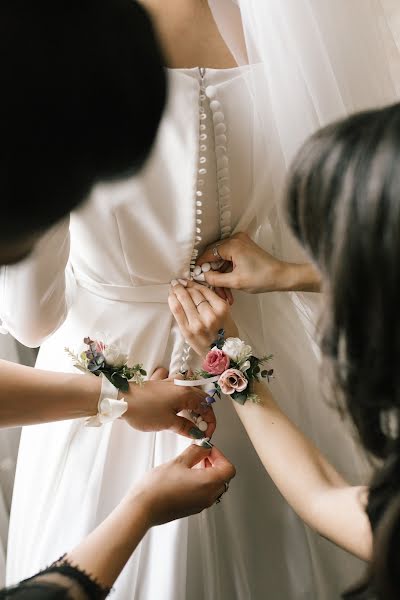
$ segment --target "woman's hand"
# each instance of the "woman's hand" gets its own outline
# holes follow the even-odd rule
[[[149,472],[143,481],[132,492],[132,501],[144,504],[149,521],[149,526],[159,525],[180,518],[198,513],[214,504],[225,491],[227,486],[236,473],[234,466],[215,448],[210,451],[196,445],[192,445],[174,460]]]
[[[230,307],[228,302],[222,299],[214,292],[205,286],[194,282],[188,282],[187,287],[178,284],[171,288],[169,299],[169,306],[178,324],[184,338],[199,356],[203,356],[207,353],[212,342],[216,340],[220,329],[224,329],[230,337],[237,334],[237,330],[230,314]]]
[[[241,290],[251,293],[258,293],[278,291],[320,291],[320,275],[312,264],[297,264],[281,261],[262,249],[245,233],[238,233],[226,241],[218,242],[209,248],[198,260],[199,265],[218,260],[213,252],[217,247],[218,254],[225,262],[221,271],[210,271],[204,274],[207,283],[217,288],[228,288]]]
[[[150,471],[145,477],[132,488],[105,521],[101,524],[71,552],[66,557],[71,564],[79,565],[80,569],[89,573],[106,587],[111,587],[149,528],[193,514],[198,513],[212,505],[225,492],[230,481],[235,475],[235,467],[216,449],[207,449],[193,445],[175,459]]]
[[[212,409],[203,405],[206,395],[201,389],[194,387],[179,387],[173,384],[173,379],[167,379],[168,373],[164,368],[157,368],[150,380],[141,385],[131,384],[128,393],[121,394],[128,403],[128,409],[122,418],[133,428],[142,431],[154,431],[169,430],[192,439],[200,439],[206,437],[212,437],[216,427],[215,415]],[[192,411],[202,416],[202,420],[208,423],[208,430],[203,433],[189,420],[177,414],[184,410]]]

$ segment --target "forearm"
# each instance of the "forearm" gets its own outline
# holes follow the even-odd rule
[[[299,264],[282,262],[278,270],[278,274],[276,279],[277,283],[277,287],[275,291],[287,291],[310,292],[321,292],[321,280],[320,275],[315,267],[310,263]],[[265,283],[270,284],[269,280]]]
[[[270,476],[284,497],[302,519],[317,532],[353,553],[365,559],[369,558],[371,551],[371,534],[369,524],[360,497],[362,489],[349,486],[346,482],[328,462],[314,445],[284,414],[275,403],[267,388],[263,385],[259,385],[256,390],[262,401],[262,405],[247,403],[243,406],[235,404],[236,409],[259,456]]]
[[[89,574],[103,585],[111,588],[139,543],[149,529],[150,523],[148,511],[144,502],[139,498],[130,493],[101,525],[95,530],[67,556],[68,560]]]
[[[261,400],[261,404],[247,403],[243,406],[235,404],[237,411],[260,458],[269,474],[281,492],[302,518],[307,520],[309,506],[316,493],[334,487],[342,487],[347,485],[345,481],[325,459],[314,445],[289,419],[279,408],[273,399],[266,386],[258,384],[255,389]],[[290,471],[291,477],[286,476]]]
[[[10,427],[81,418],[96,415],[101,386],[100,378],[90,375],[78,375],[67,373],[54,373],[14,364],[4,361],[0,361],[0,427]]]

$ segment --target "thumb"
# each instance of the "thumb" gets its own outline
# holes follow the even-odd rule
[[[176,460],[184,464],[191,469],[202,461],[209,456],[210,450],[193,444],[187,448],[184,452],[179,455]]]
[[[205,279],[208,284],[216,288],[231,288],[235,289],[236,276],[231,272],[227,273],[223,273],[216,271],[210,271],[204,274]]]

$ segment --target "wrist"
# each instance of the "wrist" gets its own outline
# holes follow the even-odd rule
[[[74,394],[79,401],[78,417],[90,417],[97,414],[99,400],[101,389],[101,383],[100,378],[90,375],[72,375],[73,378],[71,382],[71,390],[74,390]],[[66,383],[67,387],[69,385],[67,381]]]
[[[140,403],[140,397],[138,397],[141,393],[141,391],[146,391],[147,386],[149,385],[150,381],[146,381],[141,384],[137,384],[132,382],[129,383],[129,390],[125,393],[119,390],[118,395],[118,400],[124,399],[127,404],[127,409],[125,413],[121,416],[121,419],[126,421],[131,426],[134,421],[134,416],[133,411],[137,412],[137,407]]]
[[[283,261],[277,261],[274,268],[275,272],[274,283],[274,291],[292,291],[296,286],[299,276],[298,269],[299,265]]]
[[[129,514],[134,516],[133,520],[136,520],[138,516],[143,527],[143,534],[156,524],[154,517],[155,513],[154,508],[155,504],[151,496],[148,492],[145,485],[140,486],[136,488],[136,486],[129,491],[123,502],[125,504]]]
[[[290,287],[289,291],[293,291],[316,292],[320,291],[320,277],[318,272],[314,266],[310,263],[298,264],[292,264],[288,263],[288,278]]]
[[[274,279],[275,283],[274,287],[274,291],[288,292],[291,291],[308,291],[315,292],[319,291],[320,283],[320,278],[315,268],[309,263],[300,264],[281,261],[277,261],[275,268],[275,275]]]

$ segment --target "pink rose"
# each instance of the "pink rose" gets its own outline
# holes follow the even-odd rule
[[[234,369],[227,369],[221,376],[218,383],[221,389],[224,394],[231,395],[237,392],[241,392],[245,390],[248,386],[248,381],[241,371]]]
[[[213,348],[207,355],[203,363],[202,367],[205,372],[215,375],[219,375],[228,369],[230,364],[230,360],[228,356],[221,350],[217,348]]]

